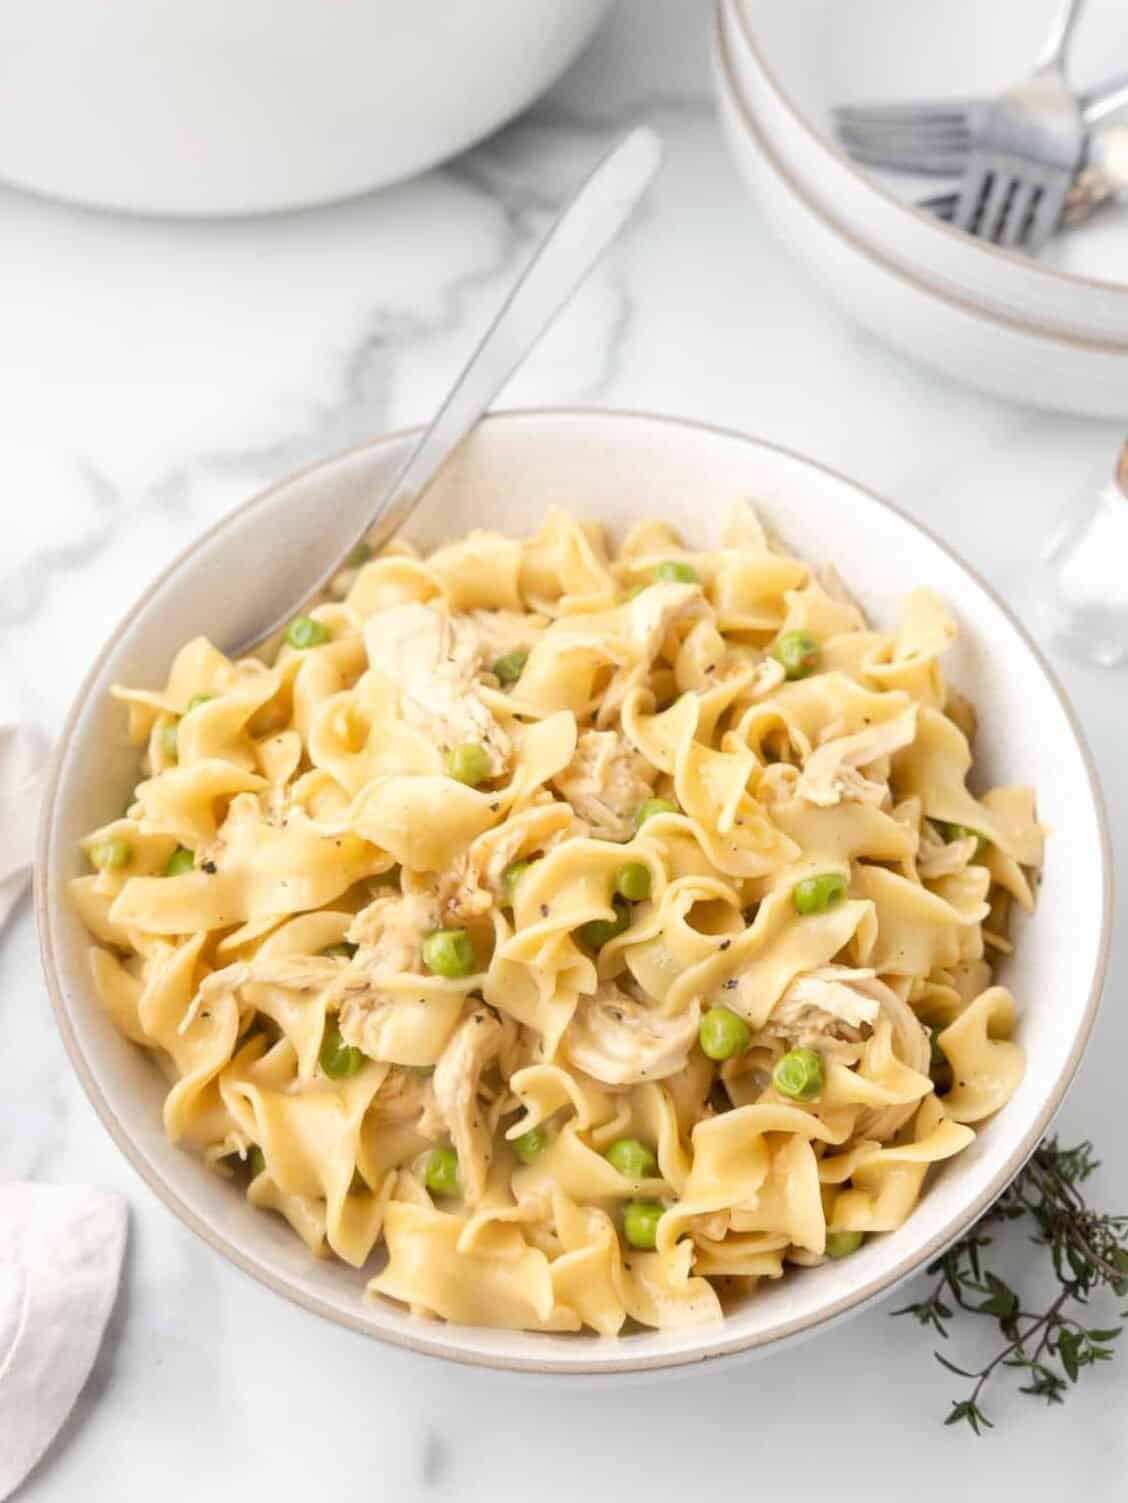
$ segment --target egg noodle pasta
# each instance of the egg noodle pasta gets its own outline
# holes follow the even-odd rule
[[[421,556],[404,542],[350,564],[321,605],[291,623],[275,661],[229,660],[202,637],[181,648],[160,691],[116,687],[144,772],[124,812],[82,841],[91,870],[71,885],[91,937],[93,980],[116,1027],[153,1055],[169,1081],[163,1125],[261,1208],[285,1217],[311,1250],[369,1270],[368,1296],[453,1322],[613,1336],[630,1322],[663,1329],[720,1320],[725,1303],[798,1265],[844,1256],[909,1217],[933,1166],[962,1151],[1023,1078],[1014,1000],[993,978],[1015,907],[1029,910],[1043,842],[1030,789],[969,790],[976,716],[940,671],[957,626],[928,589],[909,594],[896,630],[873,631],[835,578],[790,556],[741,502],[712,550],[694,551],[663,521],[642,522],[612,551],[601,527],[552,509],[526,542],[482,531]]]

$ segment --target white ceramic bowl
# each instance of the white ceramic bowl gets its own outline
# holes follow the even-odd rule
[[[609,0],[187,0],[115,0],[106,6],[82,0],[37,0],[0,6],[0,178],[44,193],[86,203],[143,212],[178,214],[233,214],[282,209],[345,197],[401,179],[455,154],[499,126],[546,88],[575,56],[608,7]]]
[[[786,0],[724,0],[730,35],[730,66],[750,113],[783,167],[851,233],[931,286],[961,295],[984,309],[1009,315],[1034,332],[1066,332],[1098,343],[1128,345],[1128,212],[1111,213],[1099,223],[1058,238],[1038,260],[977,241],[916,208],[907,199],[948,185],[916,176],[909,183],[859,167],[835,144],[830,126],[833,103],[886,98],[927,98],[1000,93],[1031,67],[1060,0],[998,0],[986,9],[980,0],[946,0],[942,27],[932,7],[905,5],[902,0]],[[1128,66],[1128,10],[1109,1],[1090,4],[1078,33],[1076,77],[1089,84]]]
[[[1036,649],[1000,602],[953,553],[894,508],[840,476],[786,451],[740,435],[665,418],[607,412],[551,411],[502,414],[486,420],[436,486],[409,531],[429,542],[481,524],[527,534],[551,502],[604,521],[619,533],[643,513],[673,519],[695,543],[715,537],[723,511],[734,497],[751,496],[792,547],[815,562],[836,562],[876,622],[889,625],[907,587],[926,581],[951,601],[963,630],[948,671],[981,710],[977,773],[984,781],[1031,781],[1039,788],[1040,812],[1053,830],[1038,913],[1024,928],[1006,977],[1022,1003],[1021,1037],[1029,1069],[1014,1099],[938,1177],[905,1227],[869,1242],[854,1258],[802,1271],[764,1289],[718,1328],[632,1334],[616,1341],[460,1327],[415,1320],[390,1304],[362,1302],[363,1275],[338,1262],[315,1260],[281,1220],[250,1208],[238,1189],[209,1173],[197,1157],[168,1143],[160,1126],[164,1081],[142,1052],[119,1035],[100,1006],[87,974],[87,937],[65,894],[65,881],[79,870],[78,836],[112,815],[136,779],[136,751],[126,743],[120,710],[106,698],[111,681],[158,684],[178,643],[201,630],[221,640],[238,621],[237,579],[247,557],[262,559],[265,538],[285,554],[328,509],[355,508],[389,479],[406,454],[412,436],[396,434],[318,466],[245,504],[172,565],[129,612],[83,684],[62,734],[49,782],[37,869],[37,906],[48,985],[72,1062],[106,1127],[149,1185],[184,1222],[240,1268],[314,1312],[389,1342],[467,1363],[564,1375],[594,1375],[673,1367],[770,1346],[855,1310],[907,1276],[963,1230],[1007,1184],[1044,1133],[1075,1071],[1095,1014],[1105,961],[1110,901],[1107,837],[1094,772],[1074,718]]]
[[[839,217],[836,206],[819,195],[787,167],[765,136],[731,66],[734,26],[731,7],[721,1],[714,41],[714,69],[721,121],[732,155],[771,226],[792,253],[800,258],[848,313],[905,354],[994,395],[1047,408],[1120,419],[1128,408],[1128,346],[1052,331],[1015,316],[986,309],[969,295],[945,290],[858,234]]]

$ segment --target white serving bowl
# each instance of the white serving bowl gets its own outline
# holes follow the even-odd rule
[[[198,1158],[166,1140],[160,1122],[165,1083],[145,1054],[120,1036],[101,1007],[87,973],[88,936],[67,898],[65,882],[80,870],[78,836],[113,815],[136,780],[136,751],[125,740],[121,710],[107,699],[112,681],[159,685],[178,644],[202,631],[222,642],[239,625],[237,587],[247,557],[264,560],[264,538],[286,557],[327,512],[353,514],[398,471],[413,435],[394,434],[289,479],[238,509],[171,565],[135,605],[97,659],[70,712],[50,774],[37,863],[36,898],[47,981],[71,1060],[105,1126],[148,1184],[182,1220],[234,1264],[311,1311],[390,1343],[472,1365],[579,1376],[670,1368],[775,1345],[845,1315],[889,1290],[961,1233],[999,1194],[1043,1136],[1076,1069],[1096,1011],[1105,963],[1111,899],[1107,834],[1095,775],[1074,717],[1037,650],[1001,602],[946,547],[887,503],[825,468],[759,440],[670,418],[574,410],[500,414],[483,423],[430,493],[410,535],[430,543],[480,524],[526,535],[553,502],[607,523],[618,534],[644,514],[672,519],[695,544],[715,539],[723,512],[734,497],[752,497],[792,547],[816,563],[836,563],[877,624],[891,625],[907,588],[926,581],[952,603],[962,630],[948,672],[981,710],[976,775],[985,782],[1032,781],[1039,789],[1040,813],[1052,830],[1038,913],[1023,928],[1004,977],[1020,998],[1028,1072],[1016,1095],[965,1152],[943,1168],[904,1227],[870,1241],[851,1259],[801,1270],[758,1293],[719,1327],[631,1334],[617,1341],[470,1328],[418,1320],[390,1304],[362,1301],[363,1275],[338,1262],[315,1260],[284,1223],[249,1206],[239,1189],[208,1172]]]
[[[1088,340],[983,307],[969,295],[945,290],[858,234],[839,217],[835,207],[809,189],[784,163],[762,131],[731,64],[735,22],[730,7],[721,0],[714,40],[714,69],[721,121],[732,155],[771,226],[793,254],[799,257],[848,313],[905,354],[994,395],[1047,408],[1120,419],[1128,408],[1128,345]]]
[[[608,7],[609,0],[214,0],[119,0],[105,6],[84,0],[36,0],[0,7],[0,176],[15,184],[78,202],[148,213],[237,214],[290,208],[353,195],[411,175],[466,148],[507,120],[545,89],[576,55]]]
[[[1035,333],[1063,332],[1106,345],[1128,346],[1128,209],[1110,213],[1100,222],[1057,238],[1038,260],[973,239],[914,206],[910,197],[943,190],[945,181],[874,173],[854,163],[834,141],[830,109],[837,102],[1000,93],[1031,67],[1060,0],[998,0],[988,8],[979,0],[947,0],[940,25],[935,8],[888,0],[786,0],[721,0],[729,32],[729,66],[752,118],[786,171],[850,233],[933,288],[958,294],[985,310],[1007,315]],[[1093,0],[1078,33],[1076,77],[1088,85],[1128,65],[1128,10],[1121,5]]]

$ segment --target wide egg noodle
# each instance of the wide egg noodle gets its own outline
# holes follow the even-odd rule
[[[601,526],[553,507],[527,540],[482,530],[423,554],[403,542],[345,569],[311,615],[310,646],[283,645],[274,662],[229,659],[202,637],[179,649],[160,688],[115,687],[139,761],[129,805],[81,841],[90,869],[71,884],[75,906],[91,935],[94,985],[111,1020],[166,1076],[165,1130],[262,1209],[283,1217],[311,1251],[366,1269],[368,1298],[392,1301],[418,1318],[605,1337],[722,1321],[725,1303],[824,1260],[828,1232],[893,1233],[913,1211],[933,1167],[960,1153],[1023,1080],[1015,1001],[994,977],[1033,905],[1044,840],[1031,789],[1018,786],[973,791],[975,712],[941,672],[957,623],[931,590],[912,590],[892,631],[871,628],[834,573],[793,557],[741,501],[711,546],[695,547],[662,519],[638,522],[615,551]],[[797,1046],[819,1054],[822,1081],[810,1100],[791,1100],[774,1085],[775,1064]],[[720,1005],[744,1021],[748,1048],[716,1062],[698,1044],[702,1017]],[[780,639],[796,631],[816,639],[812,671],[790,677]],[[625,1229],[639,1202],[653,1203],[654,1245],[632,1245]],[[623,1139],[652,1153],[641,1178],[624,1170]],[[806,881],[838,882],[825,904],[796,901]]]

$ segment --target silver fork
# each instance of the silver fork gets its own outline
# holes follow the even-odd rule
[[[972,150],[961,185],[953,223],[970,234],[993,243],[1037,254],[1053,234],[1084,153],[1085,129],[1078,104],[1066,81],[1065,66],[1071,38],[1086,0],[1066,0],[1032,76],[994,102],[972,137]]]
[[[990,108],[990,101],[974,99],[840,106],[832,112],[836,134],[850,156],[869,165],[952,177],[963,171],[972,148],[973,137]]]
[[[888,169],[948,177],[960,176],[966,168],[976,132],[980,130],[992,104],[986,97],[949,100],[845,105],[834,108],[833,117],[836,133],[851,157],[865,164]],[[1091,128],[1128,103],[1128,73],[1119,73],[1077,96],[1085,126]]]

